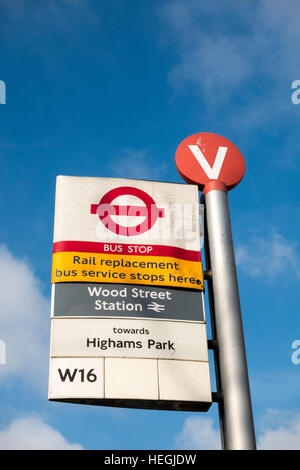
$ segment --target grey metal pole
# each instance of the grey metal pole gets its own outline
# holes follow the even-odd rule
[[[216,334],[218,343],[220,384],[223,397],[223,424],[222,422],[224,445],[225,450],[256,450],[256,444],[249,383],[239,295],[231,227],[230,214],[226,186],[222,189],[204,189],[207,226],[214,301],[214,317]]]

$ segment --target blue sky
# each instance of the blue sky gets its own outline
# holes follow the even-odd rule
[[[299,306],[300,301],[299,192],[300,106],[292,102],[292,82],[300,78],[299,1],[287,0],[283,10],[280,0],[244,1],[230,0],[175,0],[144,2],[136,0],[51,0],[37,3],[29,0],[2,0],[0,6],[0,79],[6,83],[6,104],[0,104],[0,281],[0,340],[6,343],[6,365],[0,364],[0,448],[163,449],[186,448],[212,449],[219,446],[217,405],[204,414],[118,409],[47,402],[50,284],[55,182],[56,175],[122,177],[182,182],[173,162],[176,148],[185,137],[198,132],[216,132],[230,139],[243,153],[247,165],[244,181],[229,194],[257,439],[261,448],[300,448],[299,365],[292,363],[292,343],[300,337]]]

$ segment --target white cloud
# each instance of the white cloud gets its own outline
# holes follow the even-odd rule
[[[258,440],[258,449],[267,450],[300,450],[300,412],[292,412],[288,410],[283,411],[274,409],[276,410],[268,410],[263,418],[263,425],[264,429],[261,430]]]
[[[257,434],[257,448],[261,450],[300,450],[300,413],[297,411],[272,409],[267,411],[261,418],[258,426],[259,430]],[[215,423],[213,419],[209,417],[189,417],[185,420],[182,431],[175,437],[176,448],[184,449],[217,450],[221,448],[219,428],[219,423]]]
[[[176,448],[184,449],[216,450],[221,448],[220,437],[219,429],[218,431],[213,427],[214,423],[213,419],[209,417],[188,417],[185,421],[182,431],[175,437]]]
[[[285,237],[275,232],[273,234],[263,237],[254,236],[246,243],[240,243],[235,250],[236,260],[237,265],[243,269],[248,274],[252,277],[262,277],[268,280],[273,280],[277,275],[289,270],[295,274],[297,278],[300,278],[300,258],[298,252],[298,244],[285,238]]]
[[[146,179],[153,180],[160,179],[164,174],[168,166],[164,163],[158,164],[151,159],[145,150],[137,150],[130,148],[126,148],[121,155],[115,158],[110,166],[112,172],[114,177],[123,177],[126,175],[127,178],[140,179]]]
[[[47,387],[47,380],[49,349],[50,303],[42,293],[40,284],[27,262],[16,258],[3,244],[0,248],[0,303],[1,307],[0,324],[0,339],[5,343],[6,353],[6,364],[0,366],[0,377],[15,376],[25,379],[35,386],[42,387],[45,391]]]
[[[83,448],[78,444],[70,444],[61,433],[42,421],[39,417],[28,417],[26,418],[19,418],[14,420],[4,429],[0,429],[0,449],[3,450],[80,450]]]

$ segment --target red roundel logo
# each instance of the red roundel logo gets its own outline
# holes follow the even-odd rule
[[[159,217],[164,217],[164,209],[159,209],[152,197],[142,190],[134,187],[117,187],[107,192],[102,198],[98,204],[91,204],[91,214],[97,214],[100,220],[107,229],[119,235],[126,236],[131,236],[140,235],[151,229]],[[112,216],[139,216],[144,217],[144,221],[134,226],[125,226],[119,224],[113,220]],[[142,201],[143,205],[115,205],[111,203],[118,197],[124,195],[135,196]]]
[[[232,189],[240,182],[244,175],[246,166],[243,156],[237,147],[226,138],[216,134],[210,133],[199,133],[190,136],[183,140],[177,149],[175,157],[175,163],[179,173],[185,181],[191,184],[197,184],[202,191],[207,183],[214,180],[225,184],[228,190]]]

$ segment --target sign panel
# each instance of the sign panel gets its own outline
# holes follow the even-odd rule
[[[200,235],[198,190],[196,186],[145,181],[102,178],[78,178],[61,176],[57,178],[52,274],[51,329],[49,383],[49,400],[112,406],[183,410],[206,410],[212,405],[203,292],[203,276],[200,252]]]
[[[49,396],[51,400],[86,404],[179,410],[190,411],[205,411],[210,407],[211,399],[209,367],[207,362],[124,358],[51,358],[50,365]]]
[[[119,319],[106,318],[96,319],[55,318],[52,322],[51,337],[51,357],[117,357],[154,358],[208,361],[206,330],[206,325],[199,323],[172,322],[155,320]]]
[[[125,317],[150,318],[204,322],[204,306],[203,293],[198,291],[173,289],[174,288],[163,288],[151,286],[131,285],[84,283],[58,283],[53,285],[52,296],[53,316],[58,317],[62,316],[73,317]]]
[[[57,180],[55,214],[52,277],[52,282],[86,282],[157,285],[203,290],[203,276],[200,251],[198,190],[196,186],[145,181],[104,178],[83,178],[60,176]]]

